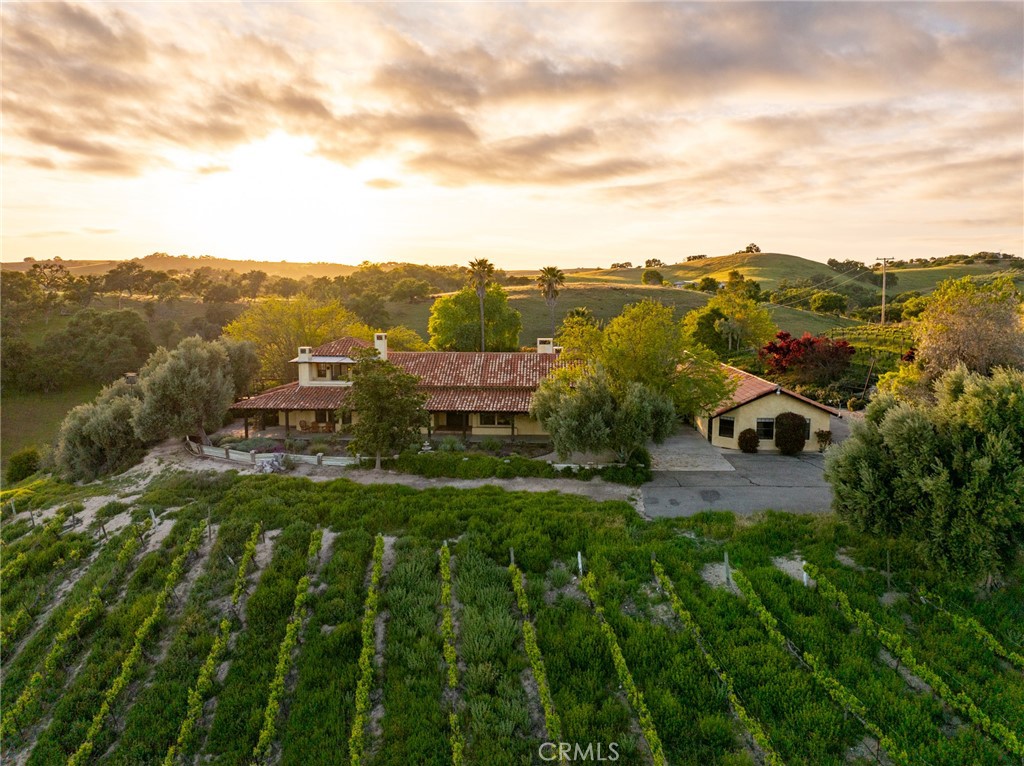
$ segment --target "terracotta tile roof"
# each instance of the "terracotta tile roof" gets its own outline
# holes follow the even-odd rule
[[[465,411],[528,412],[533,393],[542,380],[560,365],[558,355],[525,352],[389,352],[388,359],[407,372],[420,378],[422,391],[428,395],[427,409],[431,411]],[[313,385],[304,387],[292,382],[235,404],[236,409],[336,409],[342,405],[349,388]],[[369,343],[353,338],[342,338],[314,348],[311,356],[348,356],[353,349],[370,347]]]
[[[833,415],[840,415],[837,411],[781,386],[729,365],[722,364],[724,371],[739,383],[738,387],[730,401],[723,404],[712,415],[718,416],[745,404],[767,395],[772,394],[778,389],[781,395],[786,395],[799,400],[823,410]]]
[[[533,392],[527,389],[479,389],[457,388],[424,388],[424,392],[428,395],[426,410],[432,411],[500,412],[528,413]]]
[[[425,387],[522,388],[535,389],[544,378],[559,365],[558,355],[554,354],[527,352],[389,352],[388,359],[408,372],[418,376]]]
[[[231,409],[240,410],[298,410],[339,409],[350,392],[350,387],[334,386],[300,386],[298,381],[273,388],[261,394],[235,402]]]
[[[371,347],[370,343],[359,339],[347,337],[325,343],[312,349],[312,356],[341,356],[350,357],[353,349]]]

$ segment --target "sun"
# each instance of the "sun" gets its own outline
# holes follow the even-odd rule
[[[375,233],[386,227],[388,217],[379,190],[367,187],[367,180],[380,174],[381,169],[364,163],[351,169],[316,155],[313,139],[278,133],[239,148],[200,167],[192,183],[185,185],[175,206],[182,218],[177,223],[189,230],[189,240],[202,243],[202,251],[234,258],[258,260],[331,261],[357,263],[375,256]]]

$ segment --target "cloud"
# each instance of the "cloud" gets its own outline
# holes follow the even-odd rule
[[[223,165],[213,164],[215,165],[207,165],[197,168],[196,172],[201,175],[211,175],[230,171],[230,167]]]
[[[365,185],[372,188],[383,190],[387,190],[401,187],[403,185],[399,182],[391,179],[381,178],[374,178],[376,179],[371,179],[365,182]]]
[[[85,232],[90,234],[105,235],[110,234],[117,233],[118,229],[112,228],[85,227],[84,230]]]
[[[421,4],[201,6],[4,4],[4,131],[12,155],[29,168],[89,175],[135,176],[176,163],[188,165],[188,152],[226,151],[281,131],[314,139],[316,154],[347,166],[380,157],[441,186],[524,185],[579,189],[580,198],[664,209],[680,204],[761,202],[767,194],[793,203],[815,198],[852,201],[901,192],[925,200],[955,194],[958,187],[981,198],[985,187],[1011,194],[1020,171],[1019,137],[1024,126],[1024,6],[1010,3],[776,3],[770,2],[510,6]],[[227,170],[214,163],[193,170],[204,175]],[[391,188],[392,179],[372,179],[370,188]]]

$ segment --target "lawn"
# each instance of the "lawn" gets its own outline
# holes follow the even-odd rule
[[[97,384],[88,384],[68,390],[51,393],[5,393],[0,401],[0,457],[5,465],[7,457],[14,452],[31,445],[46,446],[56,437],[59,427],[66,413],[76,405],[92,400],[102,387]]]

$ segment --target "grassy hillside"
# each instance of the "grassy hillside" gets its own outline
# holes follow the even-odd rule
[[[954,264],[924,268],[895,269],[888,273],[897,276],[897,286],[887,288],[887,294],[911,291],[929,292],[940,282],[947,279],[958,279],[966,276],[977,277],[988,277],[1005,274],[1010,276],[1020,284],[1024,283],[1024,272],[1017,270],[1007,270],[998,264],[979,264]]]
[[[244,273],[253,270],[263,271],[272,276],[288,277],[296,279],[310,279],[323,276],[330,277],[347,276],[359,268],[353,265],[333,263],[306,263],[235,260],[205,256],[198,257],[162,255],[157,257],[148,256],[140,260],[146,269],[157,271],[187,271],[207,267]],[[63,260],[63,264],[73,274],[77,276],[106,273],[123,261],[115,260]],[[25,262],[2,263],[3,271],[28,271],[33,264]]]
[[[773,319],[779,328],[795,336],[800,336],[809,331],[812,335],[822,334],[836,328],[850,327],[858,324],[857,320],[826,314],[821,314],[789,307],[770,307]]]
[[[842,277],[825,264],[792,255],[773,253],[738,253],[679,264],[670,265],[658,268],[665,279],[671,282],[675,281],[698,280],[705,276],[712,276],[724,281],[730,271],[737,270],[745,277],[758,281],[763,289],[772,290],[782,278],[793,280],[818,276],[827,278]],[[624,270],[601,270],[574,272],[567,275],[569,281],[591,282],[640,283],[643,267]]]
[[[61,423],[69,410],[78,405],[92,400],[102,387],[96,383],[51,393],[5,393],[0,401],[0,458],[5,466],[9,455],[27,446],[42,446],[50,444],[56,436]]]
[[[555,311],[556,327],[568,311],[576,307],[589,307],[599,319],[606,320],[618,315],[626,304],[637,302],[645,298],[651,298],[676,308],[676,314],[679,319],[687,312],[704,305],[710,296],[692,291],[670,288],[635,285],[624,286],[612,285],[586,285],[570,284],[560,295]],[[523,328],[519,338],[522,345],[533,345],[538,337],[550,337],[550,315],[543,299],[534,287],[509,287],[510,302],[522,315]],[[426,339],[430,337],[427,328],[431,305],[430,301],[418,303],[389,303],[387,307],[393,325],[405,325],[417,331]]]

